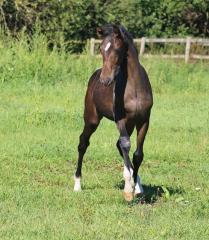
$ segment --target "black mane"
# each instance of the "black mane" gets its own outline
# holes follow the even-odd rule
[[[111,24],[107,24],[102,27],[103,33],[103,37],[106,37],[112,35],[115,31],[119,31],[125,42],[129,43],[133,43],[133,38],[131,34],[126,30],[124,26],[120,25]]]

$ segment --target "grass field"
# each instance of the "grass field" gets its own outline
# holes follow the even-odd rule
[[[116,149],[115,144],[119,136],[114,123],[104,119],[91,140],[91,144],[85,157],[83,171],[83,193],[73,193],[73,176],[77,159],[78,137],[82,130],[83,101],[88,78],[93,71],[101,65],[100,59],[92,59],[87,56],[76,57],[54,51],[50,53],[45,49],[45,41],[35,41],[29,52],[25,41],[17,43],[5,43],[0,41],[0,239],[136,239],[209,239],[209,94],[209,74],[208,63],[198,63],[186,65],[182,62],[162,61],[156,60],[142,61],[148,71],[154,91],[154,105],[151,118],[151,123],[145,144],[145,158],[141,168],[140,173],[145,190],[146,204],[128,204],[123,200],[122,193],[123,180],[122,173],[123,163]],[[135,133],[132,137],[131,156],[135,146]]]

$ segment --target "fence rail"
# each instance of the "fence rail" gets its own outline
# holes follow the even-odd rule
[[[209,47],[209,39],[195,38],[188,37],[186,38],[149,38],[143,37],[140,39],[134,39],[134,43],[138,43],[140,44],[140,48],[139,55],[145,57],[145,58],[156,57],[180,59],[185,59],[185,63],[188,63],[190,59],[198,59],[209,60],[209,55],[202,55],[192,54],[191,51],[191,45],[194,44]],[[170,54],[172,55],[166,54],[161,54],[157,55],[151,54],[145,54],[145,44],[149,44],[150,43],[168,43],[185,44],[185,51],[184,55],[178,54]],[[95,55],[95,45],[101,43],[101,40],[97,39],[91,38],[90,43],[90,53],[92,56]]]

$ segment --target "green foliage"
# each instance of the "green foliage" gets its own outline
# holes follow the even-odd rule
[[[96,37],[96,27],[108,22],[119,22],[126,26],[134,37],[149,36],[173,36],[188,35],[205,37],[209,37],[209,21],[208,17],[209,11],[209,6],[208,1],[202,0],[188,0],[184,1],[162,0],[122,0],[111,1],[107,0],[52,0],[39,0],[35,1],[31,0],[4,0],[0,7],[1,23],[2,27],[6,28],[12,35],[16,36],[20,30],[24,28],[30,35],[35,32],[38,22],[39,30],[47,36],[49,47],[64,45],[68,51],[77,52],[81,51],[85,46],[85,41],[91,37]]]

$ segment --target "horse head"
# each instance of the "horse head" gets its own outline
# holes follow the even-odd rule
[[[97,28],[97,34],[102,40],[102,42],[100,46],[100,51],[102,55],[103,59],[103,65],[100,76],[100,81],[105,85],[110,85],[115,79],[120,70],[121,63],[123,62],[127,55],[128,43],[125,36],[125,31],[126,31],[124,27],[115,25],[105,25],[105,26]]]

